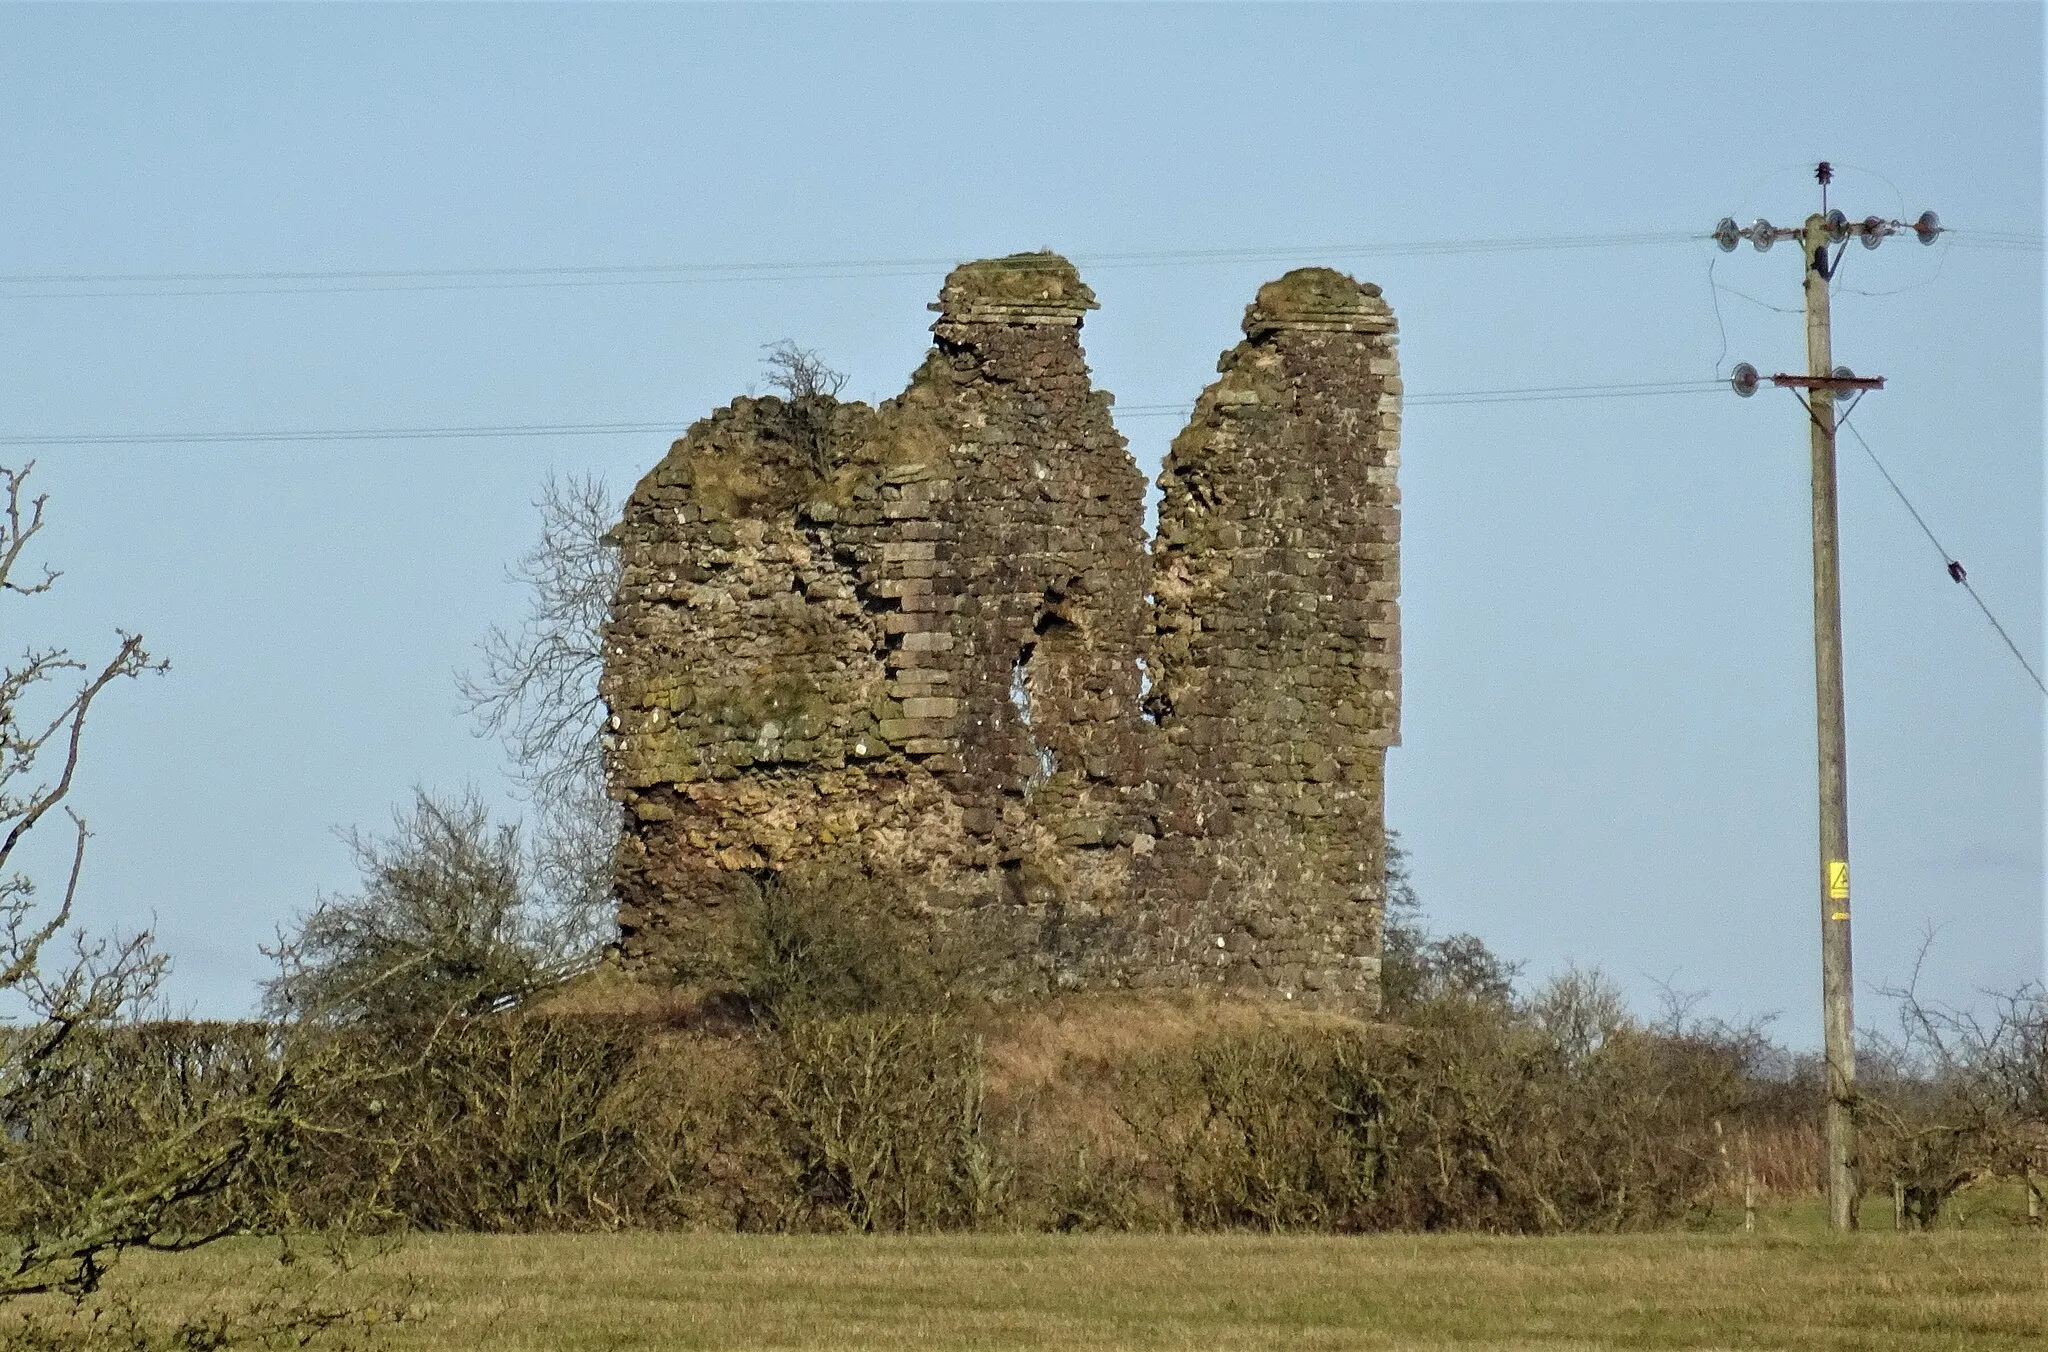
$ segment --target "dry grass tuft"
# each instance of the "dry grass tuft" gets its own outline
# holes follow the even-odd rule
[[[1106,995],[1064,997],[1004,1014],[994,1025],[987,1047],[990,1090],[996,1093],[1042,1092],[1079,1070],[1104,1069],[1160,1053],[1185,1049],[1206,1034],[1247,1032],[1266,1027],[1324,1028],[1364,1026],[1342,1016],[1312,1013],[1271,1004],[1192,993],[1154,996]]]

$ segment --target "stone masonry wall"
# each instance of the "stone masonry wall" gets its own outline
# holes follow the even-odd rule
[[[1400,387],[1391,312],[1374,288],[1326,270],[1303,270],[1262,288],[1244,320],[1247,340],[1227,354],[1165,461],[1154,562],[1155,684],[1147,701],[1159,720],[1162,848],[1150,895],[1209,938],[1214,979],[1344,1004],[1376,1005],[1385,872],[1384,759],[1399,726],[1398,497],[1396,482]]]
[[[1373,288],[1318,270],[1268,286],[1167,464],[1160,536],[1146,551],[1143,480],[1086,369],[1078,331],[1095,299],[1065,259],[1038,253],[963,265],[946,278],[930,352],[903,395],[875,407],[826,399],[741,399],[694,425],[633,493],[618,531],[625,572],[608,637],[603,692],[611,711],[610,791],[628,808],[618,867],[622,952],[636,970],[685,978],[718,967],[749,887],[789,870],[852,871],[881,880],[940,927],[974,936],[995,987],[1219,984],[1358,1009],[1376,1004],[1376,948],[1384,863],[1380,785],[1398,714],[1392,317]]]

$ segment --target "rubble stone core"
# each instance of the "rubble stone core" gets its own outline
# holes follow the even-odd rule
[[[742,398],[695,424],[635,490],[617,530],[625,572],[607,637],[603,693],[612,713],[609,789],[627,808],[617,871],[622,950],[629,967],[681,974],[729,948],[748,886],[793,869],[880,877],[941,930],[971,937],[992,988],[1217,985],[1358,1011],[1375,1009],[1384,867],[1384,753],[1398,739],[1398,382],[1393,317],[1375,287],[1324,269],[1300,270],[1264,287],[1162,469],[1159,531],[1146,550],[1144,481],[1087,370],[1078,331],[1095,298],[1064,258],[1031,253],[961,265],[944,282],[932,347],[904,393],[875,407],[829,399]]]

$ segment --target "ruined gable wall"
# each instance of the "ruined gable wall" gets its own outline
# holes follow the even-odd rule
[[[1353,1008],[1372,1005],[1383,858],[1380,773],[1397,718],[1391,317],[1375,292],[1332,273],[1296,274],[1266,289],[1166,466],[1160,536],[1146,555],[1143,481],[1088,374],[1078,330],[1093,297],[1064,259],[1028,254],[956,268],[940,295],[934,345],[903,395],[878,406],[744,398],[693,426],[631,496],[620,529],[625,575],[608,638],[603,691],[613,713],[612,791],[629,809],[619,862],[622,944],[629,963],[648,972],[714,976],[732,944],[736,902],[751,882],[814,866],[877,875],[942,927],[973,935],[996,986],[1216,984]],[[1141,660],[1150,664],[1155,727],[1141,711]]]
[[[1147,568],[1143,526],[1145,483],[1111,419],[1108,395],[1094,389],[1079,342],[1080,323],[1095,300],[1064,259],[1025,255],[957,268],[940,294],[934,356],[914,383],[937,385],[961,468],[951,530],[941,552],[952,573],[951,669],[961,701],[954,728],[960,749],[946,777],[988,875],[982,887],[993,941],[1021,954],[1055,985],[1112,968],[1123,947],[1106,933],[1130,909],[1132,851],[1149,838],[1145,740],[1150,731],[1139,710],[1139,658]]]
[[[626,574],[609,635],[604,693],[614,715],[611,787],[630,811],[620,859],[621,933],[628,961],[682,971],[730,950],[734,905],[748,880],[814,864],[886,875],[944,924],[988,928],[984,941],[1009,959],[993,980],[1069,983],[1117,946],[1086,941],[1131,893],[1128,846],[1150,823],[1125,801],[1145,786],[1137,665],[1146,570],[1142,525],[1144,484],[1088,375],[1077,332],[1093,298],[1064,259],[1030,255],[964,266],[947,279],[932,349],[904,395],[875,409],[813,400],[809,411],[827,432],[807,448],[780,399],[742,400],[693,427],[630,498],[620,532]]]
[[[1246,341],[1227,353],[1164,464],[1155,567],[1154,709],[1160,721],[1163,847],[1155,893],[1187,917],[1178,926],[1201,938],[1206,979],[1322,1002],[1376,1006],[1380,917],[1384,901],[1384,754],[1398,736],[1398,379],[1393,316],[1376,289],[1325,269],[1304,269],[1263,288],[1245,318]]]
[[[880,735],[884,622],[864,600],[879,561],[873,548],[839,540],[819,518],[834,515],[833,496],[874,495],[888,464],[848,469],[830,482],[819,482],[793,410],[778,399],[743,399],[694,425],[630,497],[618,532],[623,578],[608,631],[602,692],[611,711],[610,788],[628,810],[617,864],[622,944],[627,961],[665,970],[689,960],[714,969],[729,952],[732,907],[745,881],[805,860],[832,843],[846,803],[864,796],[894,799],[906,766]],[[824,410],[835,442],[857,441],[874,414],[858,404]]]

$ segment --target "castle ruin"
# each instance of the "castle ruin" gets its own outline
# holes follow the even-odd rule
[[[1145,536],[1146,484],[1090,375],[1078,336],[1094,295],[1057,254],[1024,254],[956,267],[940,292],[934,344],[903,394],[874,407],[824,396],[742,398],[693,425],[631,495],[618,530],[624,573],[606,643],[610,792],[626,807],[617,875],[623,955],[630,967],[673,970],[725,944],[747,882],[820,866],[886,879],[922,916],[997,955],[991,982],[1019,988],[1210,986],[1360,1012],[1376,1009],[1385,865],[1384,760],[1399,731],[1399,384],[1394,318],[1377,288],[1326,269],[1301,269],[1263,287],[1161,469],[1157,534]]]

